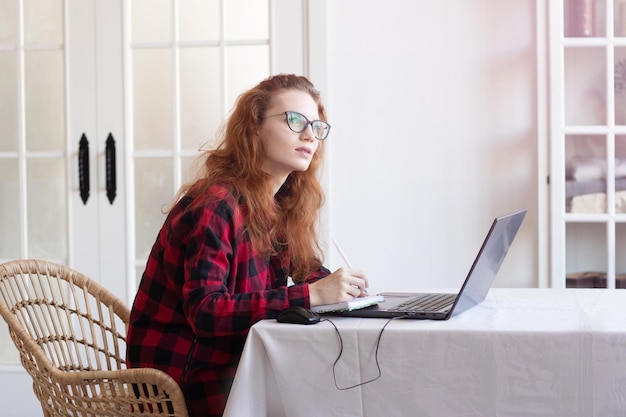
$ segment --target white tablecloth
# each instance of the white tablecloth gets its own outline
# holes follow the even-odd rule
[[[374,382],[349,390],[337,390],[333,377],[333,363],[339,354],[339,339],[332,324],[325,322],[310,326],[277,323],[274,319],[262,321],[251,329],[228,402],[225,417],[260,416],[282,417],[349,416],[387,417],[392,416],[499,416],[552,416],[565,417],[588,416],[626,416],[626,290],[557,289],[493,289],[483,303],[447,321],[393,320],[382,334],[378,355],[382,376]],[[336,368],[337,383],[343,388],[377,376],[375,357],[376,339],[386,319],[333,318],[345,343],[343,354]]]

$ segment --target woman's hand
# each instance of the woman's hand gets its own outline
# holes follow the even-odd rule
[[[367,279],[362,272],[354,269],[344,268],[340,268],[331,274],[309,285],[310,299],[311,306],[330,304],[351,300],[358,297],[367,295],[366,290],[368,283]]]

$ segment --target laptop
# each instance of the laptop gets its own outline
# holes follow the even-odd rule
[[[423,319],[446,320],[453,316],[457,315],[482,302],[485,298],[528,210],[523,209],[510,214],[495,218],[459,292],[453,293],[381,293],[384,297],[384,301],[376,305],[355,310],[335,312],[330,314],[354,317]]]

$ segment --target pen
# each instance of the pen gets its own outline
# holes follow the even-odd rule
[[[333,237],[332,240],[332,241],[338,252],[344,261],[346,265],[350,268],[352,268],[352,266],[350,262],[338,243]]]
[[[335,247],[347,266],[352,269],[352,266],[349,260],[341,248],[337,241],[333,238],[331,240]],[[364,289],[363,293],[367,294],[367,289]]]

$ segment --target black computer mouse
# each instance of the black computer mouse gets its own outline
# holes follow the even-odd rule
[[[320,315],[317,313],[300,306],[293,306],[287,308],[280,312],[277,318],[277,321],[282,323],[305,324],[314,324],[320,322]]]

